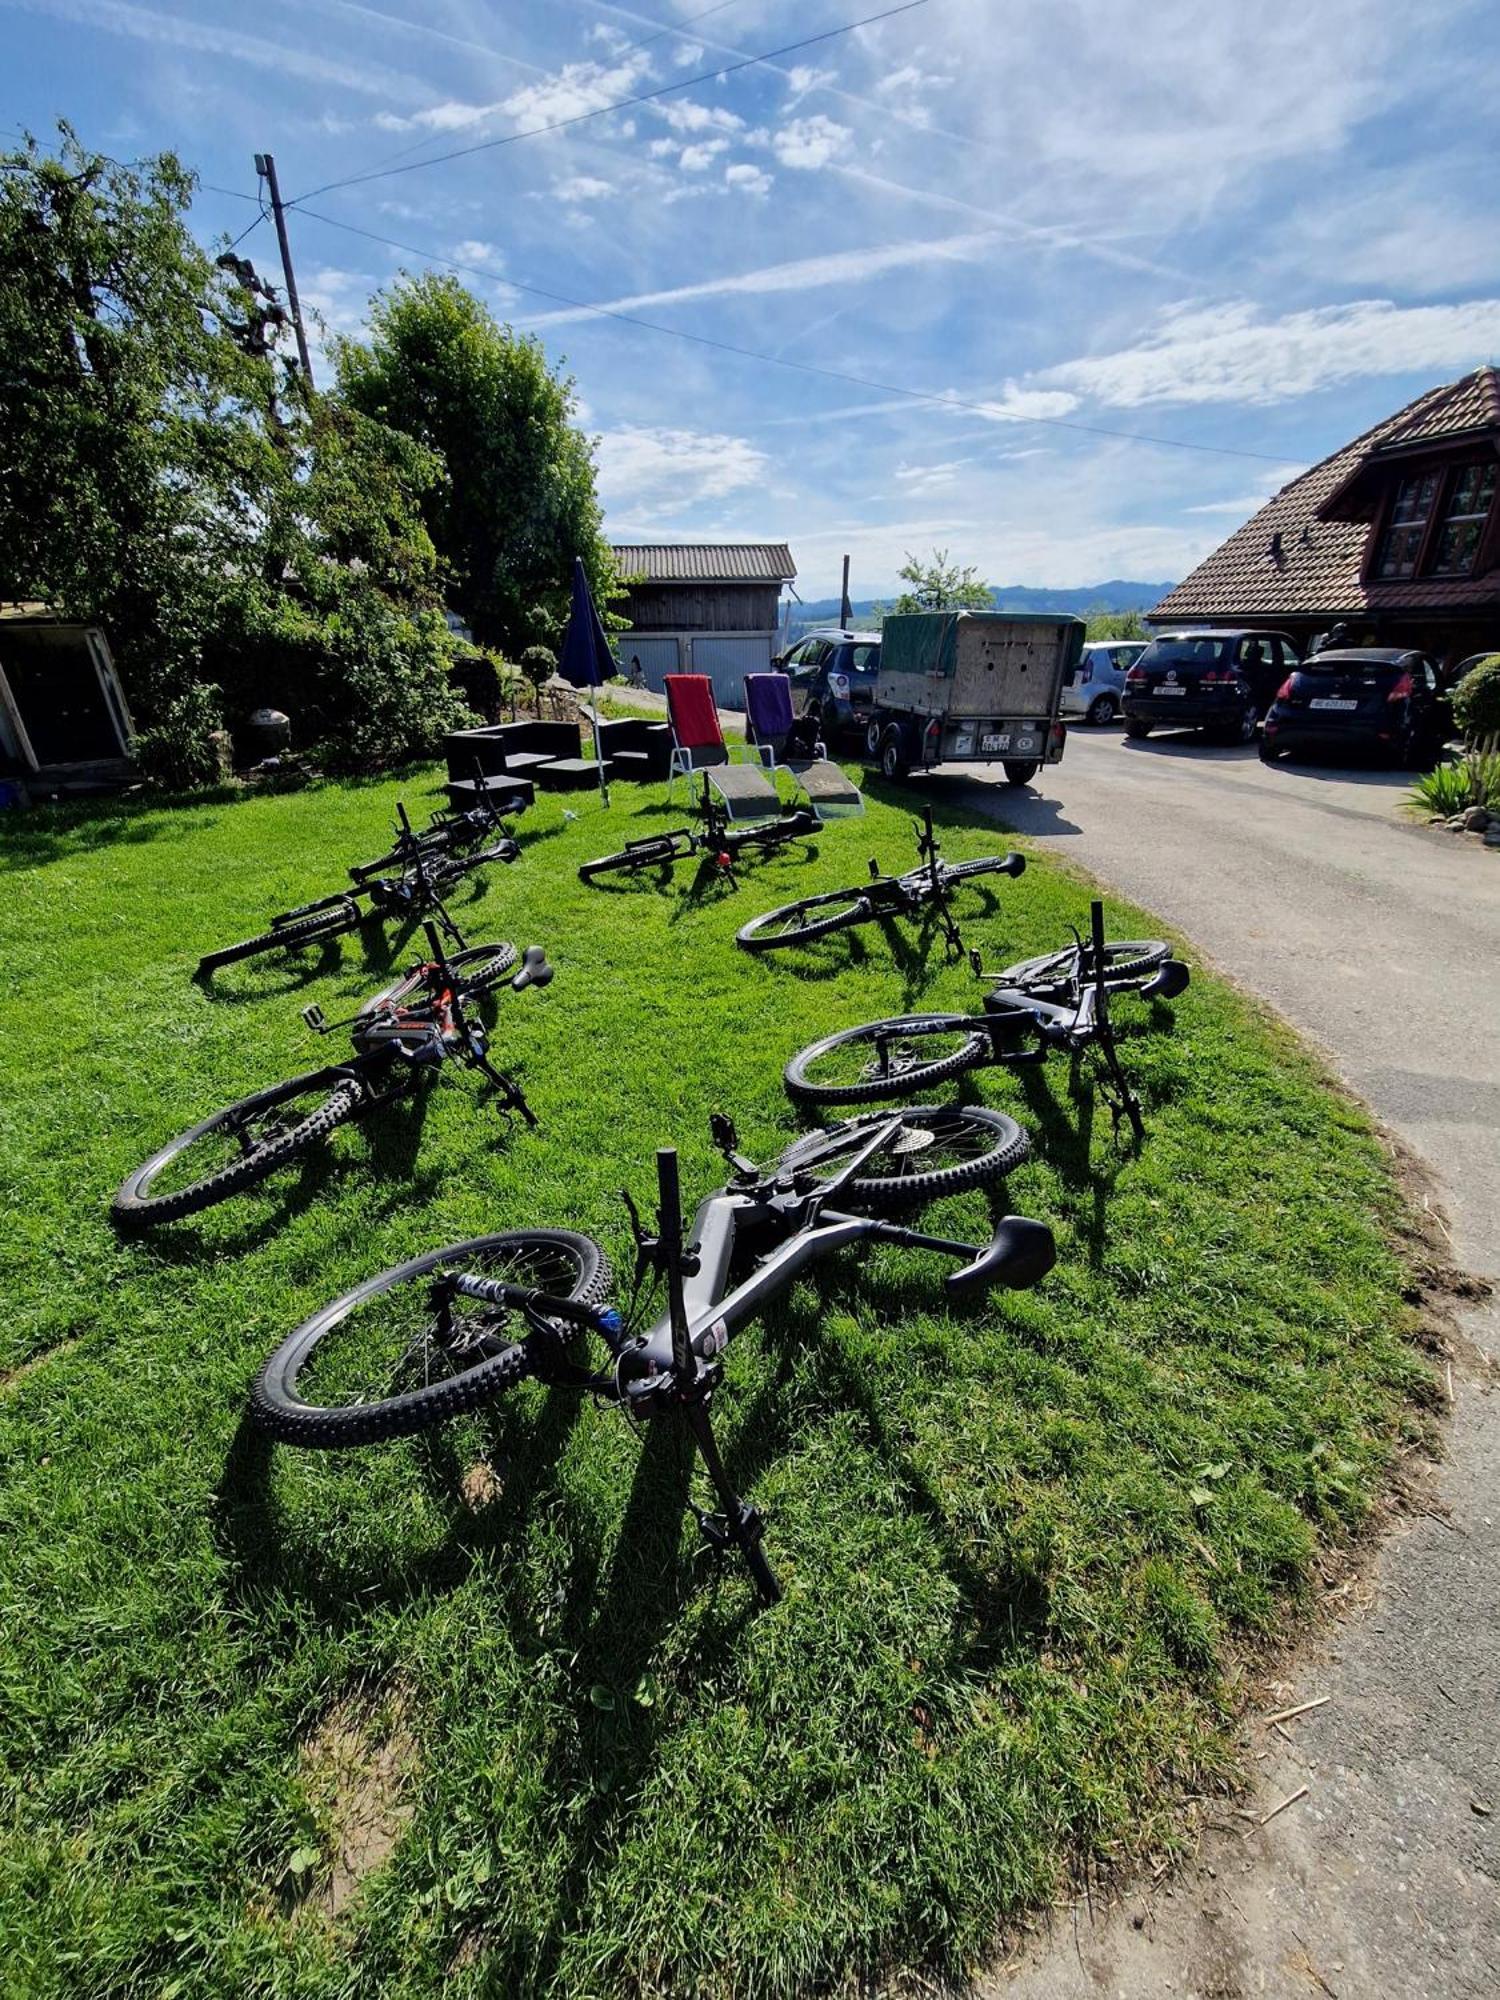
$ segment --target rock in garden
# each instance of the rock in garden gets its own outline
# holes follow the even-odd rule
[[[1460,817],[1460,822],[1464,830],[1472,832],[1483,832],[1490,826],[1493,817],[1488,808],[1482,805],[1475,805],[1466,809]]]

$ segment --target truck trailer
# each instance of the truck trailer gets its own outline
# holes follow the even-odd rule
[[[1085,633],[1084,621],[1074,617],[963,610],[892,614],[884,620],[878,680],[865,743],[870,756],[885,778],[896,780],[943,762],[1000,763],[1010,784],[1026,784],[1042,765],[1058,762],[1063,753],[1067,729],[1058,717],[1062,692],[1078,664]]]

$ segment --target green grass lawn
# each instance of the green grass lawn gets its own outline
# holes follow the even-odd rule
[[[1206,975],[1151,1030],[1137,1001],[1125,1058],[1148,1100],[1145,1152],[1117,1157],[1105,1113],[1061,1065],[972,1085],[1030,1126],[1036,1148],[1004,1199],[1056,1227],[1061,1261],[1037,1292],[950,1306],[939,1260],[890,1250],[831,1264],[734,1345],[716,1417],[733,1476],[764,1511],[785,1602],[761,1614],[738,1567],[715,1568],[681,1508],[685,1464],[664,1430],[641,1446],[616,1414],[529,1391],[424,1440],[326,1457],[267,1448],[241,1422],[258,1362],[310,1308],[383,1265],[474,1232],[546,1222],[589,1229],[629,1268],[619,1186],[650,1194],[653,1148],[675,1142],[693,1199],[720,1179],[707,1114],[729,1108],[748,1152],[771,1157],[797,1129],[779,1069],[811,1036],[915,1004],[972,1004],[975,983],[906,930],[835,937],[797,962],[746,958],[732,933],[756,909],[911,859],[910,814],[897,795],[695,904],[688,882],[584,888],[575,866],[628,836],[677,823],[654,790],[540,803],[519,825],[525,857],[453,906],[470,937],[545,943],[558,974],[547,992],[499,996],[497,1055],[521,1073],[543,1128],[506,1132],[463,1073],[423,1100],[340,1132],[324,1155],[260,1192],[133,1245],[116,1242],[105,1213],[115,1183],[166,1137],[231,1098],[318,1060],[299,1007],[344,1011],[415,951],[392,935],[383,960],[352,937],[305,961],[231,967],[207,993],[190,981],[200,951],[319,891],[383,844],[395,798],[433,804],[431,772],[395,782],[73,819],[6,815],[0,1002],[4,1319],[0,1332],[0,1922],[7,1992],[30,1995],[771,1995],[888,1964],[962,1968],[1080,1857],[1109,1860],[1169,1837],[1174,1802],[1229,1775],[1238,1665],[1295,1610],[1319,1542],[1346,1538],[1370,1506],[1393,1448],[1421,1432],[1432,1391],[1408,1339],[1390,1174],[1364,1121],[1278,1028]],[[1021,881],[963,891],[966,928],[992,963],[1064,942],[1088,891],[1035,860]],[[982,1195],[927,1211],[934,1227],[984,1232]],[[992,850],[993,828],[945,825],[953,858]],[[1139,912],[1111,906],[1115,934],[1146,935]]]

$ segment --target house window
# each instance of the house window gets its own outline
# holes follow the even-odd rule
[[[1496,464],[1492,461],[1461,466],[1455,472],[1438,536],[1431,572],[1435,576],[1466,576],[1472,572],[1496,487]]]
[[[1383,580],[1401,580],[1413,577],[1439,483],[1439,474],[1435,471],[1405,479],[1400,483],[1376,568],[1376,575]]]

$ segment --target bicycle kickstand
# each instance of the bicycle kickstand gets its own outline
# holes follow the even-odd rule
[[[706,1395],[695,1395],[682,1406],[695,1445],[703,1459],[722,1512],[714,1516],[688,1502],[708,1546],[721,1553],[731,1546],[737,1548],[747,1566],[763,1603],[769,1607],[779,1602],[783,1592],[761,1549],[764,1522],[758,1510],[734,1490],[720,1456],[712,1429]]]

